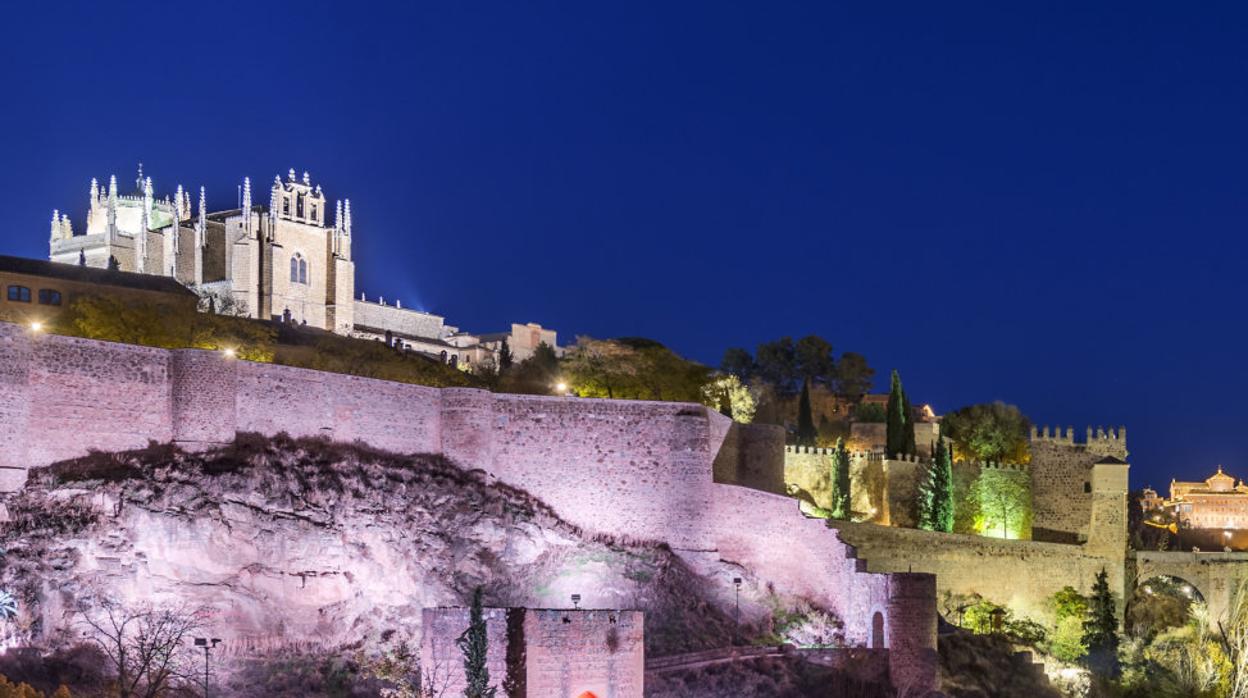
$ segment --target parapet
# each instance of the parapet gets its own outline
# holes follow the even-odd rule
[[[1076,444],[1074,427],[1056,427],[1052,429],[1047,425],[1042,427],[1032,426],[1031,431],[1031,440],[1033,444],[1042,443],[1049,443],[1069,446],[1082,445],[1092,451],[1126,458],[1126,427],[1087,427],[1085,441],[1081,444]]]

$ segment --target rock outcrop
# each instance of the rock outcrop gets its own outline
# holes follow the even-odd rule
[[[82,640],[81,614],[105,600],[119,605],[180,604],[208,608],[207,632],[224,640],[219,656],[227,666],[255,665],[273,657],[356,656],[419,640],[422,607],[463,604],[480,585],[492,606],[565,607],[575,592],[599,606],[646,610],[648,653],[663,654],[721,646],[732,636],[732,616],[698,591],[706,585],[663,545],[591,538],[564,521],[533,496],[435,456],[401,456],[368,448],[317,440],[242,436],[233,446],[194,454],[163,445],[121,454],[94,454],[33,471],[29,487],[9,498],[0,586],[18,598],[18,617],[3,625],[6,645],[61,649]]]

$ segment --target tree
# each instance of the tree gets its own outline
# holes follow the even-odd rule
[[[189,650],[191,637],[202,627],[208,609],[184,606],[160,607],[145,605],[134,608],[123,607],[113,601],[99,601],[94,608],[81,607],[78,612],[87,631],[87,638],[100,647],[116,675],[116,692],[122,698],[155,698],[166,694],[179,685],[193,686],[195,656]]]
[[[1119,663],[1117,655],[1119,640],[1117,632],[1118,624],[1115,614],[1115,601],[1109,586],[1107,573],[1104,568],[1097,574],[1089,604],[1088,615],[1084,623],[1083,644],[1087,649],[1086,663],[1092,671],[1103,676],[1116,677],[1119,672]]]
[[[835,379],[835,362],[832,351],[832,345],[822,338],[814,335],[809,335],[799,340],[795,346],[794,353],[794,364],[796,373],[803,381],[831,387]]]
[[[560,366],[558,357],[550,346],[542,341],[535,350],[533,355],[518,364],[513,365],[513,369],[502,374],[499,383],[499,389],[504,392],[545,395],[551,394],[559,380]]]
[[[850,520],[852,503],[850,471],[850,458],[843,439],[838,438],[832,459],[831,486],[831,517],[840,520]]]
[[[894,457],[900,455],[913,455],[915,451],[912,418],[909,408],[909,401],[902,387],[902,383],[897,371],[893,370],[891,376],[891,385],[887,404],[886,435],[886,452],[889,457]]]
[[[1030,421],[1017,407],[998,401],[967,406],[945,415],[942,421],[942,431],[953,442],[956,459],[990,462],[1026,463],[1030,461],[1029,441]]]
[[[813,418],[809,391],[810,381],[803,381],[799,402],[798,419],[796,438],[797,445],[812,447],[816,445],[817,433]]]
[[[798,391],[797,383],[798,379],[796,349],[791,337],[783,337],[778,340],[759,345],[756,353],[757,375],[772,384],[782,393],[791,395]]]
[[[474,592],[470,613],[469,626],[457,640],[457,645],[463,654],[466,687],[464,694],[465,698],[493,698],[497,689],[489,685],[490,680],[487,662],[488,640],[486,623],[483,616],[482,601],[482,589],[478,586]]]
[[[857,405],[871,389],[873,383],[874,371],[867,363],[866,358],[859,354],[851,352],[845,352],[837,363],[834,390],[835,394],[841,399]]]
[[[702,403],[719,411],[739,423],[752,423],[756,410],[756,401],[752,392],[741,381],[737,376],[729,374],[718,374],[702,388]]]
[[[719,368],[724,373],[738,376],[743,381],[748,382],[754,375],[756,367],[754,359],[748,351],[742,348],[729,348],[725,352]]]
[[[1030,515],[1030,490],[1025,475],[1016,471],[996,469],[985,469],[972,487],[971,501],[978,511],[974,528],[982,535],[1006,538],[1024,538],[1029,529]]]
[[[918,527],[929,531],[948,532],[953,531],[954,515],[952,466],[952,456],[950,450],[942,444],[933,444],[932,449],[934,457],[927,470],[925,478],[918,489]]]
[[[498,368],[499,372],[504,372],[511,368],[514,362],[514,358],[510,349],[508,339],[504,337],[499,351],[498,362]]]

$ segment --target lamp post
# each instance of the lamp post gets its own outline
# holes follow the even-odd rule
[[[195,638],[194,641],[195,646],[203,648],[205,656],[204,691],[205,698],[208,698],[209,692],[209,667],[210,651],[222,641],[217,638]]]
[[[734,627],[734,633],[737,637],[739,641],[739,604],[740,588],[743,580],[739,577],[734,577],[733,582],[735,589]]]
[[[581,594],[572,594],[571,599],[574,605],[574,610],[579,610],[579,604],[581,600]]]

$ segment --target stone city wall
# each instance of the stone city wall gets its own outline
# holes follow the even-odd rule
[[[842,540],[853,546],[872,572],[925,572],[935,575],[938,600],[946,594],[979,594],[990,601],[1008,606],[1018,614],[1039,620],[1049,619],[1048,598],[1069,584],[1084,594],[1090,593],[1096,575],[1104,568],[1108,573],[1111,587],[1121,601],[1125,586],[1123,556],[1098,553],[1083,546],[1032,541],[1010,540],[854,523],[833,522]]]
[[[362,442],[401,453],[441,453],[467,468],[477,468],[539,497],[565,519],[589,532],[667,542],[683,556],[714,555],[739,562],[767,583],[818,600],[841,616],[852,641],[867,644],[878,613],[888,635],[909,649],[897,654],[906,682],[934,680],[934,615],[928,632],[922,606],[933,601],[907,595],[896,576],[865,573],[862,561],[822,521],[803,518],[793,498],[713,482],[716,459],[734,427],[730,419],[699,405],[495,394],[475,389],[438,389],[224,358],[220,353],[191,350],[164,350],[34,333],[0,322],[0,405],[6,418],[0,425],[0,470],[10,491],[22,486],[26,469],[86,454],[89,450],[123,450],[174,440],[191,449],[231,442],[237,432],[280,433]],[[735,453],[746,464],[721,462],[718,467],[741,473],[760,470],[767,444],[778,443],[767,430],[747,430],[736,437]]]
[[[1032,475],[1033,509],[1033,537],[1038,540],[1074,543],[1088,539],[1092,507],[1092,465],[1108,456],[1127,461],[1126,428],[1105,430],[1088,427],[1086,442],[1076,443],[1074,427],[1051,429],[1047,427],[1032,429],[1030,471]]]

